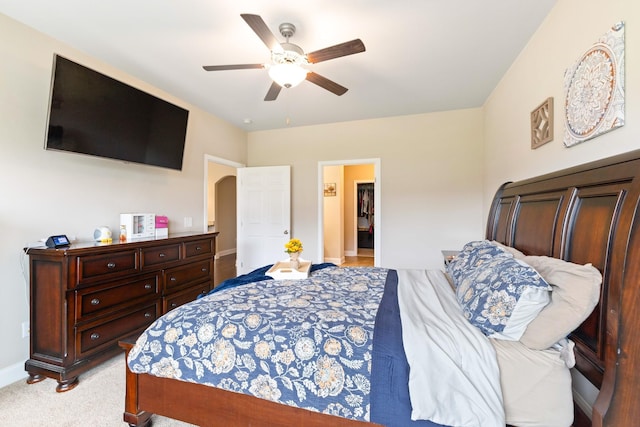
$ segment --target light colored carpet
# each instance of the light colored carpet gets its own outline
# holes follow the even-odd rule
[[[123,420],[125,385],[125,359],[124,353],[81,375],[79,385],[68,392],[58,393],[54,390],[58,382],[49,378],[38,383],[29,385],[23,380],[0,389],[0,425],[7,427],[41,427],[45,426],[68,427],[122,427],[127,425]],[[192,425],[186,423],[154,415],[152,419],[153,427],[186,427]]]

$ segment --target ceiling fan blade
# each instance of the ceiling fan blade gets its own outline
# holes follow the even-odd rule
[[[251,69],[258,69],[265,68],[263,64],[237,64],[233,65],[229,65],[211,66],[203,66],[203,69],[207,71],[219,71],[228,70]]]
[[[316,63],[340,57],[358,53],[366,51],[363,42],[359,39],[355,39],[350,41],[315,51],[307,54],[308,61],[311,63]]]
[[[341,96],[349,90],[348,89],[314,72],[309,72],[306,77],[306,80],[319,86],[339,96]]]
[[[270,50],[272,50],[281,45],[266,24],[262,18],[258,15],[248,14],[241,14],[241,16],[245,21],[252,29]]]
[[[264,101],[275,101],[280,92],[282,88],[280,85],[275,82],[272,82],[272,84],[269,89],[264,99]]]

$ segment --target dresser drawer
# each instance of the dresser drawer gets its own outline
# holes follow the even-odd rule
[[[138,271],[138,251],[132,250],[96,255],[77,256],[77,283],[80,284],[97,280],[102,280],[134,273]]]
[[[209,238],[205,239],[188,242],[185,243],[185,258],[187,258],[205,255],[213,255],[214,251],[214,239]]]
[[[157,274],[151,274],[131,280],[125,280],[118,282],[113,282],[98,289],[94,287],[77,291],[77,301],[76,306],[79,311],[76,315],[80,321],[87,316],[103,313],[110,309],[113,310],[119,309],[141,298],[156,296],[159,294],[159,278]]]
[[[187,284],[207,279],[211,280],[212,260],[205,260],[165,270],[164,277],[165,292],[169,292],[174,289],[177,289]]]
[[[174,293],[169,297],[165,298],[163,309],[165,313],[184,304],[192,301],[196,299],[199,295],[204,295],[209,292],[210,288],[210,282],[206,282],[200,285],[195,286],[184,291]]]
[[[176,243],[176,244],[157,246],[142,249],[142,268],[145,269],[152,267],[157,267],[169,263],[177,261],[180,259],[180,243]]]
[[[159,301],[156,301],[134,311],[124,312],[119,315],[112,316],[109,320],[93,326],[80,329],[77,332],[76,342],[78,347],[76,356],[86,356],[86,353],[102,350],[105,347],[117,345],[118,339],[123,338],[137,331],[141,331],[153,322],[158,316],[160,312]]]

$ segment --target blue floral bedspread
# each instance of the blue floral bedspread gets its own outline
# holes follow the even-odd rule
[[[314,272],[305,280],[266,280],[219,291],[175,309],[155,321],[140,337],[128,357],[128,365],[131,371],[205,384],[266,399],[293,406],[348,418],[370,421],[370,380],[374,324],[383,291],[388,270],[374,267],[356,268],[327,267]]]

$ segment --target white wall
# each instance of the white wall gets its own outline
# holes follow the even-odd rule
[[[501,183],[526,178],[640,148],[640,86],[637,78],[640,74],[640,2],[633,0],[559,0],[557,4],[494,91],[484,108],[485,114],[485,146],[484,211],[486,216],[495,190]],[[596,138],[568,148],[563,147],[563,135],[565,127],[563,106],[565,101],[563,85],[564,72],[602,35],[618,21],[625,21],[626,67],[626,109],[624,126]],[[554,97],[555,115],[554,140],[535,150],[530,149],[530,113],[549,96]]]
[[[105,225],[117,230],[120,212],[142,211],[168,215],[172,232],[188,231],[184,226],[184,216],[193,218],[193,231],[202,231],[204,227],[204,155],[208,154],[246,164],[246,133],[227,123],[75,50],[28,28],[0,14],[0,183],[0,229],[3,233],[3,243],[0,247],[0,292],[2,303],[0,314],[0,341],[4,343],[0,356],[0,386],[25,376],[24,365],[29,349],[28,339],[21,337],[21,323],[29,318],[27,279],[26,259],[21,259],[22,248],[29,243],[53,234],[66,234],[81,240],[90,240],[96,226]],[[177,171],[65,153],[43,150],[44,143],[53,52],[60,54],[190,110],[183,170]]]
[[[318,162],[356,159],[381,158],[381,195],[378,199],[376,214],[381,222],[380,257],[379,264],[384,267],[407,268],[440,268],[443,262],[440,250],[457,248],[471,239],[483,238],[484,232],[482,217],[482,117],[480,108],[448,112],[417,115],[257,132],[249,133],[249,166],[264,166],[286,164],[292,165],[292,226],[294,234],[304,242],[305,258],[317,260],[318,194]]]

